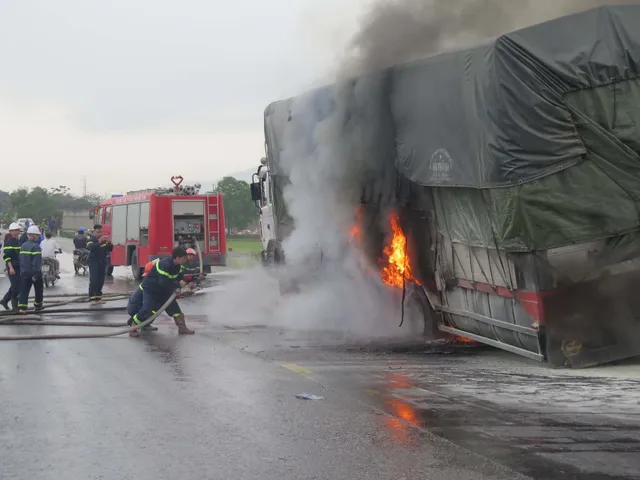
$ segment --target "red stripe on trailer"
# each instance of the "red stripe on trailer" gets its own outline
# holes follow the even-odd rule
[[[537,328],[544,323],[545,318],[544,307],[544,298],[558,292],[554,290],[549,290],[541,292],[537,292],[518,290],[513,291],[501,286],[495,286],[479,282],[472,282],[468,280],[461,279],[457,279],[457,285],[462,288],[474,290],[481,292],[500,296],[505,298],[516,299],[522,306],[525,311],[529,314],[533,321],[533,328]]]

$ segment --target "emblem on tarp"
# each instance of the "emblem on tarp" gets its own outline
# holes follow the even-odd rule
[[[446,149],[438,149],[431,156],[429,164],[429,168],[431,173],[430,178],[430,182],[440,183],[451,182],[451,173],[453,161],[452,161],[451,157]]]

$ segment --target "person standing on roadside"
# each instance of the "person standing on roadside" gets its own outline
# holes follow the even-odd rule
[[[37,226],[33,225],[27,229],[28,239],[21,245],[20,254],[20,269],[21,281],[18,308],[18,312],[22,314],[26,313],[30,290],[33,285],[35,296],[34,305],[35,311],[43,310],[43,291],[42,268],[42,256],[40,246],[35,242],[42,234]]]
[[[21,226],[17,223],[12,223],[9,227],[9,238],[6,239],[3,251],[3,259],[5,263],[10,282],[10,288],[0,303],[5,310],[9,310],[9,301],[11,301],[11,309],[17,312],[21,281],[20,268],[20,248],[19,237]]]
[[[19,244],[21,245],[27,241],[28,240],[28,236],[27,231],[28,227],[24,227],[24,228],[20,230],[24,230],[22,234],[19,239]]]
[[[89,299],[92,305],[104,304],[102,288],[103,288],[106,274],[106,265],[108,252],[113,251],[113,246],[108,237],[102,235],[102,225],[96,224],[93,233],[89,238],[85,247],[89,250],[88,266],[89,264]]]

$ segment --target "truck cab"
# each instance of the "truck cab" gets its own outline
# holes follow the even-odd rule
[[[277,236],[277,225],[275,220],[272,185],[266,157],[263,157],[257,171],[253,176],[251,186],[251,197],[258,208],[260,217],[259,219],[261,240],[263,248],[261,253],[262,263],[266,266],[281,262],[282,258],[278,245]]]

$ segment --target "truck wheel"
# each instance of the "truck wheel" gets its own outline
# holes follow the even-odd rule
[[[262,251],[261,254],[262,265],[265,267],[273,266],[274,262],[275,243],[272,241],[270,241],[267,246],[267,249]]]
[[[142,276],[143,270],[139,265],[137,251],[133,251],[131,259],[131,263],[132,273],[135,280],[141,280]]]
[[[407,335],[418,336],[423,336],[425,340],[430,341],[444,337],[444,334],[438,330],[436,316],[433,311],[425,293],[423,287],[413,284],[406,285],[406,292],[404,306],[405,313],[403,327],[406,328]]]

